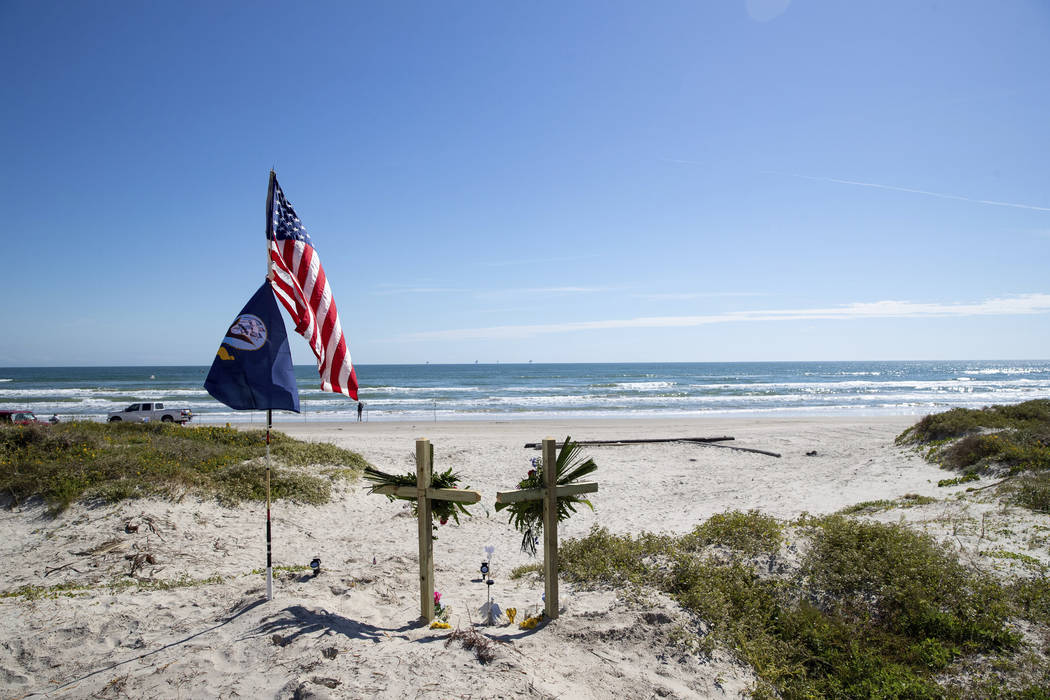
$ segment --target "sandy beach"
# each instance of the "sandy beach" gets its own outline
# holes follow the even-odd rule
[[[366,481],[338,487],[331,503],[317,507],[277,501],[273,506],[274,565],[300,568],[319,556],[323,572],[277,571],[274,601],[264,601],[265,506],[257,504],[228,509],[212,501],[133,501],[93,509],[78,505],[52,520],[39,505],[0,511],[0,592],[27,586],[92,586],[66,595],[0,598],[0,697],[378,697],[477,698],[738,697],[755,679],[725,651],[702,657],[670,644],[676,630],[696,623],[672,601],[654,595],[642,600],[612,591],[582,591],[563,581],[561,618],[532,631],[505,624],[478,628],[495,642],[495,659],[484,665],[458,643],[445,645],[450,632],[418,626],[416,523],[408,504],[368,494]],[[780,518],[829,513],[859,502],[921,494],[942,500],[922,508],[882,512],[878,518],[911,520],[937,535],[947,533],[953,513],[982,506],[944,500],[963,488],[937,488],[947,474],[893,441],[916,417],[846,418],[593,420],[432,423],[278,423],[275,429],[305,440],[327,441],[357,452],[385,472],[412,472],[415,438],[431,439],[436,470],[452,466],[483,498],[461,525],[440,527],[435,545],[436,587],[452,610],[452,629],[477,623],[487,592],[478,575],[486,546],[494,546],[492,599],[523,614],[541,611],[543,583],[536,575],[510,580],[513,567],[539,561],[519,552],[520,536],[493,507],[495,492],[513,488],[538,452],[522,446],[549,437],[583,440],[734,436],[726,445],[780,453],[779,457],[687,442],[586,448],[599,466],[593,512],[584,509],[561,527],[562,537],[580,537],[597,524],[617,533],[686,532],[716,512],[756,509]],[[196,582],[192,585],[104,586],[134,569],[141,581]],[[964,550],[976,534],[955,529],[954,536]],[[1029,526],[1048,525],[1044,517],[1028,517]],[[1010,536],[1022,543],[1027,532],[1021,527]]]

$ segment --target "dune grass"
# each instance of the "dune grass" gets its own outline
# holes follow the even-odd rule
[[[961,564],[951,549],[903,526],[861,521],[839,515],[804,519],[792,524],[803,555],[791,574],[772,576],[770,563],[780,556],[786,524],[754,511],[717,515],[685,535],[616,535],[596,526],[586,538],[564,542],[560,552],[564,576],[582,585],[647,586],[667,592],[705,623],[710,632],[700,646],[709,650],[717,643],[732,649],[757,672],[761,682],[752,690],[756,697],[814,698],[829,697],[937,698],[957,695],[937,683],[938,674],[982,655],[1010,656],[1019,648],[1020,638],[1007,623],[1014,616],[1046,626],[1050,612],[1050,584],[1044,576],[1007,586]],[[1033,681],[1013,695],[1003,687],[1003,697],[1032,697],[1040,682]]]
[[[137,424],[121,423],[68,422],[50,426],[16,426],[0,428],[0,491],[15,505],[38,497],[56,514],[78,500],[118,501],[130,498],[153,496],[177,499],[188,493],[217,497],[229,505],[243,500],[265,499],[264,432],[258,429],[245,431],[221,427],[186,427],[162,423]],[[271,474],[271,497],[309,503],[325,503],[330,497],[332,480],[353,477],[368,465],[361,456],[325,443],[304,443],[277,432],[271,432],[271,451],[274,468]]]
[[[1050,400],[1040,399],[1013,405],[997,405],[980,409],[953,409],[942,413],[927,415],[896,438],[899,445],[914,445],[922,449],[926,460],[963,474],[960,478],[939,481],[939,486],[954,485],[977,479],[982,475],[1009,478],[995,485],[1005,501],[1037,512],[1050,513]]]
[[[946,468],[973,474],[996,473],[1006,469],[1012,472],[1050,470],[1050,400],[1040,399],[1012,405],[997,405],[980,409],[955,408],[942,413],[927,415],[897,438],[897,444],[911,444],[926,447],[925,458]]]

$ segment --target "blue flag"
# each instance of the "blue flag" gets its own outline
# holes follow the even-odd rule
[[[226,332],[204,385],[209,394],[219,401],[236,410],[278,409],[299,412],[299,398],[285,326],[268,280],[259,289],[244,307]]]

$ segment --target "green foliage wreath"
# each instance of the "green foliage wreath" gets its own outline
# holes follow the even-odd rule
[[[510,503],[497,503],[494,508],[498,511],[506,509],[510,511],[509,522],[522,534],[521,551],[535,556],[537,543],[542,532],[543,516],[543,499]],[[593,459],[582,455],[580,445],[571,441],[571,437],[567,436],[556,460],[556,482],[558,486],[574,483],[596,471],[597,466]],[[517,485],[517,489],[545,488],[543,457],[532,458],[532,468]],[[558,507],[558,521],[562,522],[575,513],[577,504],[583,504],[593,510],[593,506],[589,500],[578,495],[557,497]]]
[[[399,487],[404,486],[415,488],[417,484],[416,474],[392,474],[370,467],[365,467],[363,477],[375,484],[368,489],[372,493],[381,486],[390,485]],[[431,500],[432,518],[440,524],[445,524],[452,518],[458,525],[460,513],[470,518],[470,514],[464,504],[457,502],[441,500]],[[459,489],[460,476],[450,468],[442,472],[433,472],[431,476],[431,487],[445,489]],[[413,513],[418,513],[418,505],[415,498],[390,495],[386,495],[389,500],[407,500],[413,502]]]

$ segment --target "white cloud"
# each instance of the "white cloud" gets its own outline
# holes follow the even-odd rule
[[[1050,294],[1035,293],[963,303],[928,303],[892,300],[873,302],[859,302],[827,308],[766,310],[727,312],[720,314],[689,316],[667,316],[525,325],[512,325],[421,332],[404,335],[402,340],[483,340],[533,337],[538,335],[579,331],[627,328],[657,328],[690,327],[722,323],[815,320],[846,320],[888,318],[917,318],[1028,315],[1050,312]]]
[[[529,294],[569,294],[606,292],[611,290],[605,287],[562,286],[558,287],[514,288],[485,290],[441,287],[401,287],[388,285],[383,288],[371,291],[372,295],[425,294],[445,293],[464,294],[470,294],[480,297]]]
[[[599,287],[580,287],[566,286],[563,287],[529,288],[519,289],[497,290],[501,293],[510,293],[512,294],[521,293],[593,293],[609,291],[609,288]]]
[[[767,173],[803,179],[872,188],[916,194],[932,197],[994,206],[1014,208],[1045,212],[1050,212],[1050,207],[1046,207],[1017,203],[973,198],[956,195],[890,185],[820,176],[815,176],[790,173],[780,173],[766,170]]]
[[[519,258],[510,260],[481,262],[476,264],[487,267],[502,267],[528,265],[541,265],[549,263],[591,260],[602,257],[601,255],[593,254],[583,255],[559,257],[548,257],[528,259]]]
[[[437,287],[391,287],[386,289],[373,290],[370,294],[377,295],[419,294],[450,293],[465,293],[471,291],[464,289]]]
[[[664,300],[689,300],[701,298],[732,297],[743,297],[766,296],[766,293],[758,292],[684,292],[680,293],[639,293],[632,295],[637,298],[659,301]]]

